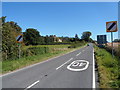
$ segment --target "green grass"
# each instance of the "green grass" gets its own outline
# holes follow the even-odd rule
[[[2,74],[3,74],[16,70],[30,65],[43,61],[56,56],[61,55],[62,55],[69,52],[73,50],[75,50],[79,48],[83,47],[82,45],[81,47],[69,49],[67,48],[68,49],[54,50],[54,51],[50,53],[46,53],[41,55],[37,55],[24,57],[16,60],[6,60],[2,62]],[[68,46],[69,45],[63,45],[65,46],[61,45],[62,46],[58,45],[54,45],[56,46],[51,45],[47,46],[52,48],[55,47],[64,47],[64,48]],[[41,45],[40,45],[37,47],[45,47]],[[26,47],[25,48],[26,50]]]
[[[98,67],[99,78],[100,84],[100,88],[116,88],[120,87],[118,83],[119,83],[118,76],[119,76],[118,65],[118,58],[114,57],[114,59],[113,59],[111,54],[104,49],[101,49],[97,47],[95,47],[95,54],[96,60]]]
[[[24,46],[23,49],[26,49],[30,47],[43,47],[56,48],[69,48],[67,47],[71,45],[38,45],[36,46]]]

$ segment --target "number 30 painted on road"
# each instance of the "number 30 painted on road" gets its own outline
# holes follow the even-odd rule
[[[75,71],[82,71],[87,69],[89,65],[89,62],[85,60],[77,60],[75,61],[74,61],[69,65],[67,67],[68,70]]]

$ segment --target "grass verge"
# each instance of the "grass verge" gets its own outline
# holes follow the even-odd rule
[[[81,46],[81,47],[68,49],[58,50],[55,51],[50,53],[47,53],[39,55],[29,56],[25,57],[15,60],[6,60],[2,62],[2,74],[3,74],[16,70],[30,65],[41,62],[50,58],[52,58],[56,56],[62,55],[74,50],[76,50],[82,47],[84,46]],[[52,47],[51,45],[50,47]]]
[[[120,75],[119,70],[119,65],[118,67],[119,63],[119,59],[117,57],[113,57],[115,58],[113,59],[111,54],[104,49],[99,48],[95,46],[95,55],[98,68],[99,78],[100,83],[99,81],[100,85],[99,83],[100,86],[98,87],[103,88],[120,88],[120,81],[119,80],[120,76],[118,75]]]

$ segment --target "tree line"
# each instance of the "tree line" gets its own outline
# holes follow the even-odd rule
[[[26,31],[24,32],[22,32],[22,29],[16,22],[12,21],[7,21],[6,23],[6,16],[4,16],[0,18],[0,19],[2,22],[2,29],[0,29],[2,32],[2,51],[3,57],[7,59],[8,58],[14,58],[18,53],[18,43],[16,43],[16,36],[22,33],[23,33],[23,41],[22,45],[43,45],[58,44],[72,44],[70,43],[80,42],[84,40],[85,41],[89,42],[90,40],[90,43],[92,39],[90,38],[91,34],[91,32],[83,32],[82,35],[81,40],[76,33],[75,37],[58,37],[55,35],[51,35],[47,36],[49,35],[44,36],[40,35],[40,33],[37,29],[31,28],[26,29]]]

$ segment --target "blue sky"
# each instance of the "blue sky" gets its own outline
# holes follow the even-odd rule
[[[106,33],[106,22],[109,21],[118,21],[118,3],[116,2],[84,2],[86,3],[80,2],[35,2],[15,2],[17,3],[9,2],[3,2],[2,10],[2,14],[3,16],[7,16],[7,21],[14,21],[18,23],[18,26],[19,24],[24,32],[26,29],[27,28],[34,28],[40,31],[41,36],[50,35],[65,36],[74,37],[76,33],[80,38],[83,31],[91,31],[92,33],[92,34],[91,38],[96,39],[97,35],[106,34],[109,42],[110,40],[110,33]],[[114,38],[118,38],[118,34],[116,31],[114,34]]]

